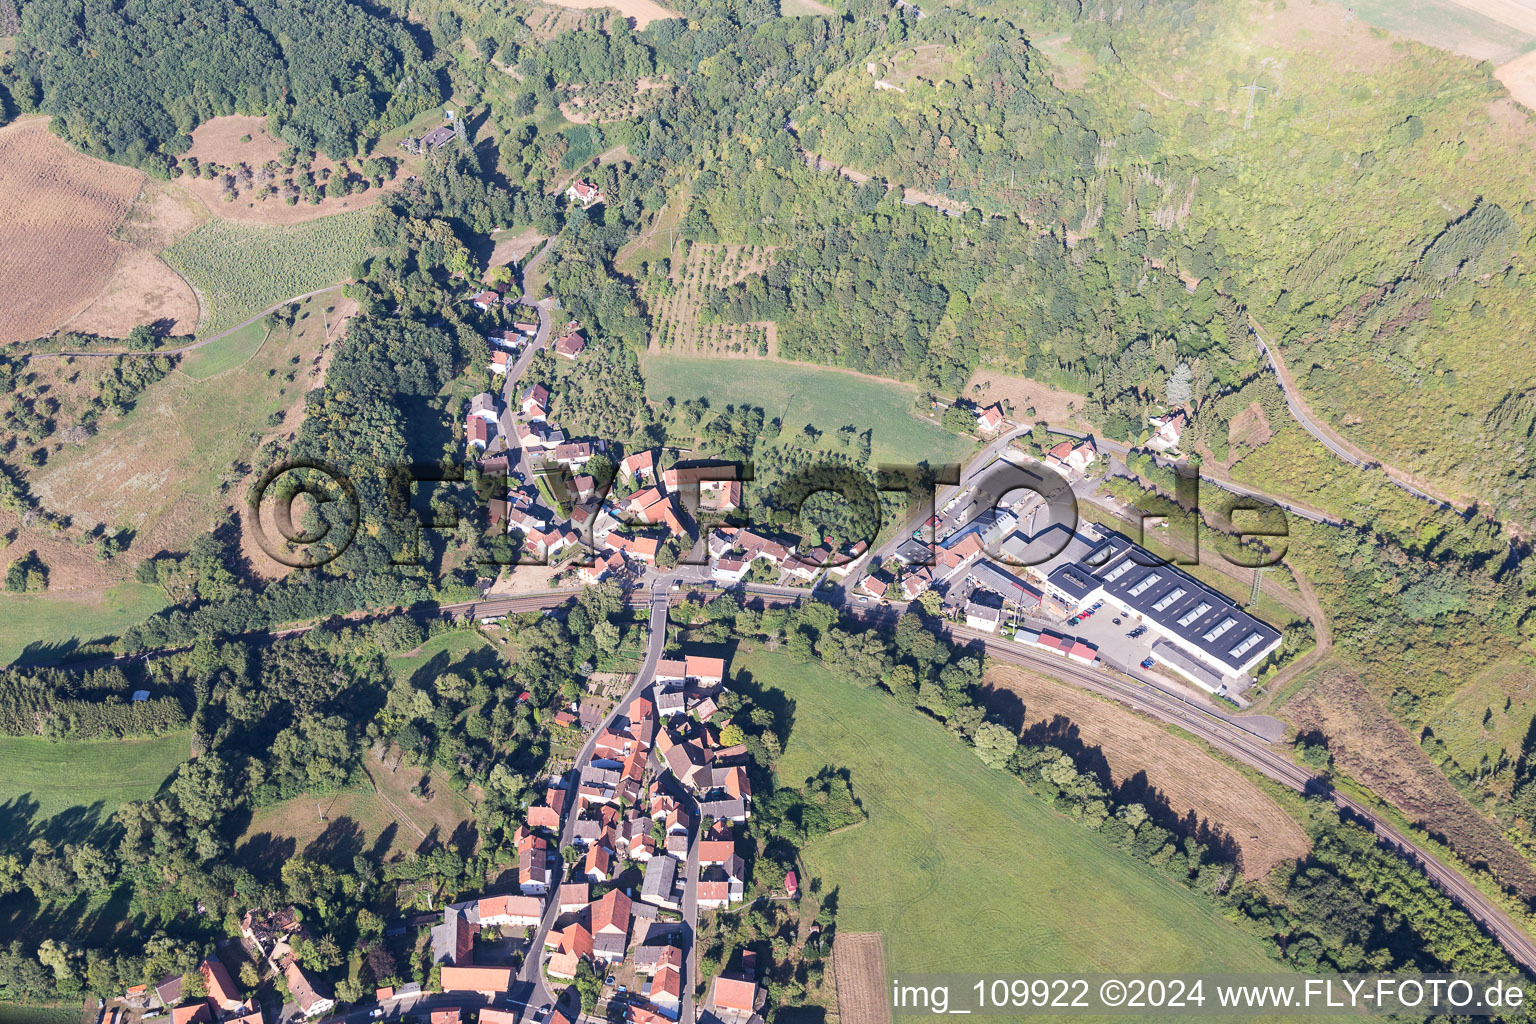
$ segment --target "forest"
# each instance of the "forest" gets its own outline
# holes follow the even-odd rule
[[[302,152],[322,151],[336,160],[355,155],[363,142],[403,123],[439,101],[439,84],[407,30],[348,0],[262,0],[235,8],[212,0],[67,3],[62,0],[30,0],[22,6],[16,49],[6,69],[6,89],[19,112],[36,110],[55,116],[54,130],[89,154],[129,163],[166,177],[197,125],[216,116],[239,113],[272,115],[281,138]]]

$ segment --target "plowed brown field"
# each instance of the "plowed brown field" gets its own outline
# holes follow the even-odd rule
[[[48,131],[47,119],[28,119],[0,129],[0,291],[7,299],[0,307],[0,344],[33,339],[53,330],[90,305],[107,284],[126,245],[111,236],[143,186],[145,176],[137,170],[84,156]]]
[[[837,993],[839,1021],[843,1024],[891,1024],[891,1011],[886,997],[885,976],[885,958],[882,935],[878,932],[864,933],[841,933],[836,937],[832,959]]]

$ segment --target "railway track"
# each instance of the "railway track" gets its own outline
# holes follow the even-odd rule
[[[1298,792],[1310,795],[1326,795],[1338,806],[1370,826],[1377,838],[1414,864],[1503,947],[1507,954],[1527,972],[1536,973],[1536,943],[1502,910],[1457,871],[1445,865],[1369,807],[1332,787],[1324,780],[1277,753],[1257,735],[1190,702],[1144,683],[1124,682],[1107,673],[1069,663],[1060,657],[1033,652],[964,627],[948,626],[943,631],[958,639],[981,643],[988,656],[1031,669],[1110,698],[1189,731],[1229,757]]]

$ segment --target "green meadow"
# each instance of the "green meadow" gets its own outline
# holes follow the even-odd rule
[[[713,408],[745,403],[763,408],[766,419],[782,418],[782,437],[790,438],[808,423],[828,432],[850,423],[872,431],[872,454],[875,461],[898,462],[927,460],[934,463],[961,458],[970,444],[937,424],[913,416],[914,387],[842,371],[794,363],[759,360],[693,357],[651,353],[643,357],[642,368],[647,384],[647,396],[653,401],[705,397]]]
[[[801,850],[807,874],[837,893],[839,931],[883,933],[890,975],[925,973],[1106,972],[1268,972],[1282,970],[1256,938],[1238,929],[1206,902],[1099,838],[1029,794],[1015,777],[986,768],[966,746],[935,721],[898,705],[881,692],[860,688],[819,663],[800,664],[783,654],[742,651],[732,667],[751,676],[750,690],[779,690],[791,707],[792,728],[776,773],[783,784],[795,784],[827,765],[849,769],[855,795],[869,815],[865,823],[816,839]]]
[[[189,755],[190,733],[179,731],[159,737],[140,739],[73,741],[58,742],[32,737],[0,737],[0,805],[22,804],[34,825],[68,811],[79,811],[87,827],[106,821],[123,804],[152,797]]]
[[[182,357],[180,371],[197,380],[206,380],[244,363],[258,351],[268,334],[268,328],[263,321],[259,320]]]
[[[29,645],[67,644],[75,640],[87,640],[116,634],[148,617],[165,606],[167,601],[162,588],[133,582],[126,582],[109,588],[102,594],[80,598],[66,593],[0,594],[0,664],[10,664],[21,658]]]

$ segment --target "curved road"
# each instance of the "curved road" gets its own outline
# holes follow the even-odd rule
[[[274,304],[237,324],[218,333],[181,347],[143,351],[68,351],[27,353],[24,358],[71,357],[168,356],[185,354],[217,341],[244,328],[281,308],[346,287],[343,282],[304,293]]]
[[[1314,415],[1300,394],[1281,357],[1264,336],[1260,327],[1250,312],[1248,319],[1261,352],[1278,380],[1289,412],[1300,425],[1334,455],[1359,469],[1381,469],[1391,482],[1406,492],[1443,510],[1465,512],[1463,508],[1450,500],[1431,493],[1410,482],[1406,473],[1371,457],[1341,437]]]

